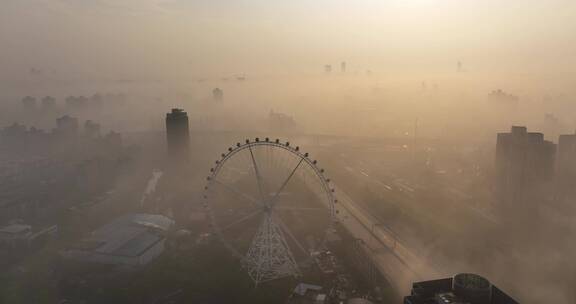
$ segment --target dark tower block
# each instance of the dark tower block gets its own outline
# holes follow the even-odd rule
[[[55,130],[54,128],[54,135],[64,138],[73,138],[78,135],[79,123],[77,118],[65,115],[56,120],[57,125]]]
[[[172,109],[171,112],[166,114],[167,149],[169,158],[173,161],[177,162],[182,161],[188,161],[189,157],[189,125],[187,113],[180,109]]]
[[[544,140],[543,133],[527,132],[527,127],[513,126],[510,133],[499,133],[497,137],[495,169],[496,177],[495,183],[496,197],[500,208],[512,212],[528,209],[544,202],[546,195],[545,187],[553,180],[556,147],[554,143]]]
[[[55,109],[56,107],[56,101],[53,97],[49,96],[45,96],[42,100],[42,109],[45,111],[51,111]]]
[[[30,96],[27,96],[22,99],[22,105],[25,111],[35,111],[37,108],[37,102],[35,98]]]
[[[556,198],[558,201],[572,205],[576,198],[576,133],[574,134],[559,135],[556,169],[557,170],[556,177]]]
[[[101,129],[100,124],[96,123],[91,120],[87,120],[84,125],[84,130],[85,136],[91,139],[99,138]]]

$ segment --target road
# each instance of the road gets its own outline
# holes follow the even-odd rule
[[[381,272],[399,293],[407,295],[413,282],[451,276],[454,269],[444,261],[438,261],[426,246],[437,238],[444,239],[444,235],[450,239],[466,239],[466,233],[456,221],[468,221],[476,227],[489,227],[495,224],[493,218],[481,210],[464,203],[453,192],[446,195],[430,195],[429,193],[443,193],[443,185],[434,188],[434,183],[428,186],[428,190],[422,186],[413,183],[395,174],[403,156],[389,159],[380,152],[362,151],[355,149],[340,150],[323,152],[323,159],[330,160],[330,167],[339,168],[334,172],[334,180],[350,184],[334,185],[340,206],[338,215],[341,222],[354,237],[364,240],[366,250],[373,258]],[[371,191],[371,195],[366,196],[364,191]],[[426,208],[422,208],[424,201]]]
[[[373,259],[376,265],[392,286],[401,294],[408,294],[412,282],[427,279],[441,277],[442,273],[437,270],[430,267],[429,264],[415,254],[404,244],[400,241],[394,233],[379,225],[377,219],[373,217],[370,213],[360,207],[348,195],[335,185],[338,201],[338,217],[342,225],[356,238],[364,240],[367,252]]]

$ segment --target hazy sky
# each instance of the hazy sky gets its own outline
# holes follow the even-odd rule
[[[312,1],[296,0],[285,1],[271,0],[0,0],[0,73],[4,77],[24,73],[33,67],[54,71],[60,75],[72,74],[92,77],[151,78],[232,74],[244,72],[250,73],[307,72],[319,70],[324,63],[336,63],[347,60],[351,69],[370,69],[383,72],[453,71],[459,59],[468,70],[498,73],[541,73],[573,78],[569,69],[576,65],[576,0],[316,0]]]

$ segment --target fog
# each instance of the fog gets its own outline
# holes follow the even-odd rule
[[[1,303],[172,303],[237,301],[241,298],[263,303],[287,296],[297,282],[328,283],[303,270],[304,279],[252,288],[237,260],[209,240],[231,238],[248,252],[248,232],[255,232],[259,221],[245,224],[247,228],[224,233],[217,228],[235,224],[235,216],[250,216],[251,205],[244,205],[223,188],[217,191],[207,175],[220,178],[248,198],[261,195],[267,212],[275,199],[302,209],[332,206],[331,188],[342,203],[323,216],[293,213],[284,216],[282,225],[297,226],[295,234],[287,233],[286,247],[308,247],[294,254],[301,268],[307,255],[334,248],[317,248],[332,215],[347,253],[349,239],[361,240],[374,264],[386,279],[362,278],[363,271],[344,267],[352,295],[386,303],[409,294],[412,282],[430,280],[465,272],[479,273],[521,303],[572,303],[576,302],[575,228],[576,147],[569,136],[561,144],[559,135],[572,135],[576,129],[576,74],[576,2],[567,0],[536,1],[372,0],[265,1],[261,0],[0,0],[0,190],[0,228],[16,224],[58,228],[58,238],[24,253],[10,241],[0,242],[1,269],[6,270],[0,281],[8,283],[0,292]],[[158,214],[173,220],[175,228],[156,234],[169,245],[157,259],[139,268],[103,274],[71,257],[101,233],[98,229],[115,218],[134,213]],[[171,144],[169,119],[172,108],[186,111],[186,131]],[[199,264],[217,268],[201,288],[178,271],[208,271]],[[307,170],[285,189],[281,182],[306,159]],[[116,289],[105,277],[119,272],[128,278]],[[258,158],[268,187],[281,190],[264,195],[258,170]],[[279,137],[277,155],[256,143],[273,143]],[[238,287],[238,299],[227,298],[224,290]],[[521,130],[511,126],[525,126],[529,132],[543,133],[543,139]],[[392,255],[407,267],[396,268]],[[350,256],[336,254],[347,265]]]

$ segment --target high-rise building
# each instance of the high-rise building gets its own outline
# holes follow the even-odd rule
[[[561,201],[568,199],[576,198],[576,134],[559,135],[556,171],[556,198]]]
[[[189,155],[189,123],[187,113],[182,109],[173,108],[171,112],[166,114],[167,147],[169,156],[171,158],[178,161],[183,160],[187,160]]]
[[[512,126],[510,133],[498,133],[497,138],[495,167],[496,171],[496,183],[495,187],[497,200],[500,208],[508,210],[529,207],[530,204],[543,198],[543,187],[552,179],[554,172],[555,151],[556,147],[552,142],[544,140],[543,133],[527,132],[526,127],[518,126]]]
[[[341,73],[345,73],[346,71],[346,62],[342,61],[344,62],[341,62],[340,67]]]
[[[42,109],[46,111],[55,109],[56,105],[56,102],[54,98],[50,96],[46,96],[42,99],[41,104],[42,102]]]
[[[325,65],[324,68],[324,70],[326,74],[330,74],[332,71],[332,66],[330,65]]]
[[[118,152],[122,150],[122,136],[119,132],[110,131],[103,137],[103,141],[104,147],[107,151],[112,152]]]
[[[101,94],[97,93],[96,93],[90,98],[90,102],[91,106],[98,108],[102,106],[103,104],[103,98]]]
[[[68,96],[65,100],[65,105],[67,109],[71,110],[75,110],[84,109],[89,99],[87,97],[83,96],[77,96],[79,97],[73,96]]]
[[[212,92],[214,102],[215,101],[222,101],[223,99],[223,90],[219,88],[214,88]]]
[[[78,120],[77,118],[66,115],[61,117],[56,120],[57,126],[54,132],[57,135],[65,137],[72,137],[77,135],[79,126]]]
[[[29,96],[27,96],[22,99],[22,104],[23,108],[27,111],[31,111],[36,110],[37,106],[36,98]]]
[[[84,125],[84,133],[86,137],[94,139],[95,138],[99,138],[100,136],[100,131],[101,129],[100,124],[96,123],[91,120],[87,120]]]
[[[456,304],[460,303],[481,304],[519,304],[514,299],[492,284],[486,279],[478,275],[469,273],[458,274],[453,277],[413,283],[411,295],[404,297],[404,304]]]

